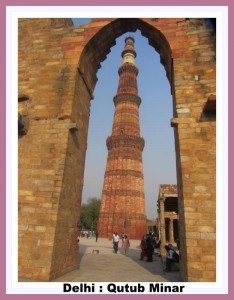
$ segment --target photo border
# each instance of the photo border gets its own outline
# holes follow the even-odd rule
[[[6,15],[2,9],[4,6],[10,8],[14,10],[14,6],[8,6],[13,5],[14,1],[4,1],[0,5],[2,16],[2,11],[4,17],[0,19],[1,25],[1,36],[3,40],[1,44],[3,45],[0,53],[1,65],[3,67],[1,71],[1,80],[2,86],[1,93],[3,97],[0,122],[1,122],[1,127],[0,129],[2,140],[6,141],[6,147],[13,137],[10,135],[14,131],[11,129],[16,127],[14,126],[17,125],[16,120],[12,120],[11,119],[12,123],[7,122],[6,107],[6,103],[12,100],[6,97],[7,90],[3,88],[6,87],[6,79],[9,75],[9,73],[14,69],[10,70],[6,69],[6,51],[4,46],[6,43],[6,38],[13,38],[6,35]],[[5,147],[1,147],[1,166],[3,166],[1,171],[1,195],[3,200],[1,202],[2,206],[1,211],[2,217],[1,219],[3,223],[1,227],[1,232],[6,241],[6,214],[5,216],[6,208],[6,204],[12,200],[5,196],[8,191],[6,188],[6,179],[14,169],[12,169],[12,165],[10,162],[10,168],[6,169],[6,152],[8,155],[11,154],[7,152]],[[229,149],[217,149],[217,157],[219,153],[222,154],[222,158],[216,161],[220,164],[221,160],[220,170],[222,173],[222,188],[225,188],[224,196],[228,197],[228,190],[230,198],[230,184],[228,189],[228,179],[230,180],[231,176],[229,167],[229,178],[227,178],[228,164],[230,167],[230,157],[228,157],[228,150],[233,147],[229,141]],[[219,2],[220,8],[226,4],[229,9],[229,22],[228,26],[230,29],[231,21],[233,24],[231,13],[231,1],[211,1],[203,0],[205,1],[189,1],[189,6],[193,6],[191,2],[196,2],[196,7],[205,5],[214,8],[214,5],[211,6],[207,3],[210,3],[218,5]],[[6,271],[8,270],[9,272],[9,265],[7,265],[7,270],[3,268],[1,270],[1,285],[0,296],[10,297],[10,295],[6,294]],[[224,114],[223,117],[228,117],[226,114],[228,113],[230,117],[228,120],[229,124],[229,128],[231,125],[231,117],[230,113],[232,109],[231,104],[229,100],[228,107],[228,112],[226,106],[224,107],[217,101],[217,107],[221,108]],[[58,1],[46,1],[33,1],[34,5],[40,5],[46,6],[44,3],[46,2],[47,6],[58,7]],[[180,6],[175,3],[184,3],[188,1],[164,1],[148,1],[144,2],[144,7],[147,8],[147,2],[155,2],[164,3],[164,6],[170,6],[172,2],[174,3],[174,6]],[[227,146],[228,136],[228,131],[226,127],[220,132],[223,141]],[[18,1],[15,8],[24,7],[25,9],[25,5],[31,5],[30,1]],[[226,96],[228,97],[227,87],[224,82],[222,87],[223,91],[218,92],[218,95]],[[6,252],[3,246],[2,248],[1,255],[1,265],[5,265]],[[228,56],[223,57],[223,62],[228,68],[228,64],[231,66],[233,65],[233,57],[231,63],[229,55],[229,62],[227,61]],[[19,293],[20,294],[19,298],[25,299],[25,295],[33,292],[31,288],[27,288],[27,293],[23,294]],[[118,5],[119,3],[123,8],[124,6],[121,2],[130,6],[136,8],[136,5],[129,5],[128,3],[133,1],[118,1]],[[90,3],[91,1],[79,1],[81,2],[85,2],[85,6],[97,6],[96,5],[93,0],[93,5]],[[76,1],[67,1],[65,5],[73,5],[78,7]],[[229,53],[234,53],[230,51],[233,47],[230,37],[230,30],[229,32],[229,49]],[[96,297],[100,296],[101,297],[106,296],[111,297],[114,295],[108,294],[109,295],[99,294],[100,295],[95,294]],[[231,67],[229,69],[229,75],[228,79],[230,80],[233,72]],[[233,223],[232,218],[229,217],[229,227]],[[222,207],[223,210],[227,212],[227,203],[225,203],[226,206]],[[232,268],[229,268],[229,278],[231,278]],[[229,284],[229,295],[231,295],[232,288]],[[229,84],[229,98],[231,93],[231,84]],[[90,17],[89,10],[88,8],[86,17]],[[229,201],[229,211],[232,211],[231,207],[231,203]],[[194,294],[196,291],[196,283],[191,283],[195,286]],[[192,300],[193,296],[197,297],[196,295],[188,295]],[[47,294],[51,298],[53,298],[53,295]],[[211,295],[212,299],[217,295]],[[228,233],[227,228],[223,228],[226,230],[226,234]],[[171,297],[165,294],[164,297]],[[105,11],[104,7],[102,7],[102,11]],[[34,12],[38,15],[38,10]],[[157,294],[157,297],[162,295],[161,294]],[[141,295],[145,297],[146,293]],[[6,129],[6,121],[8,126]],[[158,7],[159,5],[154,6],[152,7]],[[94,295],[85,295],[88,296],[94,296]],[[134,295],[126,295],[129,296],[136,296]],[[181,297],[181,294],[176,296]],[[102,1],[103,3],[109,1]],[[9,101],[4,102],[5,99]],[[223,238],[228,239],[227,236]],[[205,296],[209,298],[208,294]],[[55,296],[57,300],[57,295],[54,295]],[[4,199],[7,199],[6,203]],[[12,237],[8,237],[8,238],[12,239]],[[14,256],[12,259],[16,259]],[[152,296],[156,296],[153,293]],[[34,294],[34,300],[36,297]],[[227,120],[222,120],[226,122]],[[14,192],[12,188],[10,189]],[[221,228],[216,228],[219,230]],[[41,296],[38,294],[39,298]],[[68,295],[63,295],[63,297]],[[228,278],[225,279],[228,281]],[[4,294],[1,292],[4,291]],[[109,6],[106,7],[110,7],[110,3]],[[9,167],[9,163],[7,166]],[[16,191],[17,194],[17,188]]]

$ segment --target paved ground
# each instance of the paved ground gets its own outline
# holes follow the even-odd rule
[[[80,268],[58,278],[53,281],[58,282],[180,282],[180,276],[178,271],[176,272],[165,273],[163,270],[163,258],[154,255],[153,262],[147,262],[145,257],[143,261],[139,260],[140,254],[140,241],[130,241],[131,245],[128,256],[125,256],[120,246],[120,253],[116,254],[113,251],[113,242],[103,238],[99,238],[97,243],[95,239],[80,238]],[[97,252],[98,250],[99,254],[92,252]]]

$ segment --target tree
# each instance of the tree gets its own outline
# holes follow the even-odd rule
[[[87,203],[82,204],[81,208],[80,223],[83,229],[92,230],[98,229],[97,228],[98,219],[99,215],[100,205],[101,200],[96,198],[89,198],[87,202]]]

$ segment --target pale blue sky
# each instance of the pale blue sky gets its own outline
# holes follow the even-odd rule
[[[143,164],[145,191],[146,212],[149,219],[155,219],[157,212],[157,201],[159,184],[176,184],[175,150],[173,129],[170,125],[170,120],[173,116],[172,111],[172,97],[170,91],[170,87],[164,67],[161,65],[159,54],[148,44],[148,40],[138,31],[133,33],[127,33],[116,39],[116,45],[112,47],[105,61],[103,61],[97,75],[98,80],[94,92],[94,100],[92,100],[88,138],[88,146],[86,156],[85,172],[82,202],[86,202],[88,198],[93,197],[101,198],[104,175],[107,157],[106,139],[111,133],[113,121],[114,109],[113,97],[116,95],[119,77],[118,70],[122,60],[121,53],[125,45],[124,41],[125,37],[130,35],[134,37],[135,41],[135,49],[137,53],[136,62],[139,69],[138,82],[138,93],[142,100],[139,111],[140,115],[140,121],[141,135],[145,140],[145,147],[143,153]],[[80,20],[74,24],[81,24],[86,19]]]

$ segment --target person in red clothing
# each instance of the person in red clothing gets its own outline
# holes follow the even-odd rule
[[[141,249],[140,260],[143,260],[144,257],[148,255],[147,254],[146,249],[147,251],[146,239],[144,235],[141,240],[141,244],[140,245]]]

